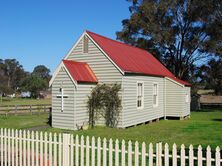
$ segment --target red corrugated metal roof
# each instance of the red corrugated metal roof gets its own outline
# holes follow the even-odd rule
[[[135,73],[149,75],[165,77],[168,77],[184,85],[190,86],[191,84],[188,83],[177,78],[163,65],[151,54],[145,50],[116,41],[89,31],[86,31],[89,36],[96,42],[111,59],[120,69],[127,73]]]
[[[175,76],[173,77],[168,77],[170,78],[177,82],[186,86],[192,86],[192,84],[190,84],[190,83],[177,78]]]
[[[87,63],[82,62],[78,62],[70,60],[63,60],[63,62],[68,71],[72,77],[72,78],[78,82],[87,82],[96,83],[98,82],[96,77],[92,70]]]

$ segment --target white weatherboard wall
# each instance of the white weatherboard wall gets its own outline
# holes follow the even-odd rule
[[[73,127],[82,126],[88,124],[89,118],[88,110],[87,108],[87,104],[88,96],[90,95],[92,88],[96,85],[90,84],[78,84],[77,93],[76,91],[75,100],[75,111],[74,109],[75,126]]]
[[[80,41],[69,56],[67,58],[68,60],[72,60],[77,61],[84,62],[88,63],[91,68],[95,74],[97,78],[100,83],[105,83],[107,84],[112,83],[110,84],[117,83],[121,83],[122,75],[118,70],[111,62],[101,51],[89,38],[88,49],[88,53],[83,53],[83,40],[80,40]]]
[[[188,102],[185,102],[184,107],[184,112],[183,116],[186,116],[190,114],[190,109],[191,95],[190,97],[191,93],[191,88],[189,87],[184,87],[184,88],[185,97],[187,93],[188,95]]]
[[[93,42],[89,38],[88,43],[88,53],[83,53],[83,40],[82,38],[67,58],[69,60],[71,60],[88,63],[91,68],[95,74],[100,84],[104,83],[107,84],[121,84],[122,80],[122,75],[115,66]],[[82,84],[78,84],[77,94],[75,98],[76,103],[75,106],[75,116],[76,122],[74,122],[78,125],[83,125],[83,123],[87,123],[88,122],[88,118],[87,101],[93,86],[95,86],[96,85]],[[105,119],[102,118],[98,119],[97,124],[104,124],[104,120]],[[122,125],[121,117],[121,112],[120,115],[120,119],[118,125],[120,128]],[[120,92],[120,96],[121,98],[121,94]]]
[[[186,116],[190,114],[190,99],[189,102],[186,102],[186,93],[188,93],[190,97],[190,88],[188,87],[181,86],[174,82],[170,80],[166,79],[166,116],[177,117],[182,117]]]
[[[164,78],[148,76],[124,76],[122,82],[123,94],[122,98],[123,98],[122,108],[123,106],[123,127],[125,127],[130,126],[149,121],[155,119],[160,118],[164,116],[164,93],[163,95],[164,87]],[[137,82],[139,81],[144,83],[144,108],[142,109],[137,109]],[[153,107],[153,86],[154,82],[158,84],[158,105],[157,107]]]
[[[64,68],[61,68],[61,69],[57,75],[52,85],[52,126],[57,128],[70,129],[74,129],[74,104],[75,86],[67,73]],[[58,90],[62,87],[64,91],[64,95],[67,95],[68,97],[69,98],[64,98],[64,110],[65,111],[61,112],[61,98],[57,98],[57,95],[60,95],[60,91]]]

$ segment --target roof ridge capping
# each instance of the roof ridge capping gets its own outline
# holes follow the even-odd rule
[[[85,32],[90,35],[90,33],[98,36],[106,39],[109,40],[113,41],[114,42],[118,42],[116,43],[122,44],[126,46],[141,50],[142,51],[149,53],[148,51],[139,47],[134,46],[129,44],[127,44],[123,42],[113,39],[107,37],[96,33],[88,30],[85,31]]]

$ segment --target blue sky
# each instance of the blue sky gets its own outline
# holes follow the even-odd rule
[[[0,7],[0,59],[13,58],[18,60],[23,66],[25,70],[32,71],[35,66],[41,64],[46,65],[53,72],[61,60],[69,50],[84,30],[88,29],[89,30],[111,38],[116,39],[115,32],[122,29],[121,21],[130,15],[128,7],[131,4],[125,0],[49,0],[1,0]]]

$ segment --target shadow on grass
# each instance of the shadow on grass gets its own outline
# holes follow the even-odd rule
[[[194,112],[222,112],[222,108],[216,108],[218,109],[212,108],[205,108],[207,109],[202,109],[198,111],[191,111]]]
[[[214,118],[216,119],[212,119],[212,121],[222,122],[222,118]]]

